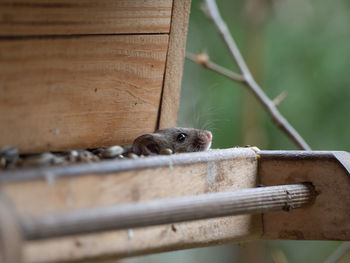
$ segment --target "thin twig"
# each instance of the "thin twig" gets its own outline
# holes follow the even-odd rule
[[[278,95],[274,100],[273,98],[273,104],[277,107],[287,96],[287,92],[285,91],[282,92],[282,93]]]
[[[204,53],[194,54],[190,52],[186,52],[186,53],[185,57],[190,60],[197,64],[199,64],[206,68],[210,69],[214,71],[235,81],[243,83],[245,82],[243,76],[224,67],[219,65],[212,61],[210,59],[208,55]],[[287,93],[288,92],[284,91],[280,94],[272,101],[275,106],[277,106],[287,97]]]
[[[242,75],[238,74],[227,69],[211,61],[210,60],[209,58],[206,54],[202,53],[196,55],[192,53],[188,52],[186,52],[186,58],[196,63],[201,65],[206,68],[210,69],[227,77],[238,82],[244,82],[244,79]]]
[[[187,52],[186,54],[186,58],[194,62],[195,63],[199,64],[206,68],[210,69],[214,71],[235,81],[237,81],[245,84],[249,89],[250,87],[246,82],[243,76],[229,70],[213,62],[208,58],[208,59],[205,63],[200,60],[197,59],[197,56],[191,53]],[[291,136],[277,123],[275,119],[276,117],[273,115],[268,111],[271,117],[274,121],[276,125],[280,128],[291,138]],[[277,99],[282,99],[277,102],[273,101],[269,102],[272,103],[274,108],[284,99],[279,97],[283,94],[283,97],[285,93],[283,93],[276,98]],[[292,138],[293,142],[294,142],[302,149],[306,150],[310,150],[310,148],[301,148],[297,142]],[[265,107],[264,101],[263,101],[257,96],[256,96],[259,102],[261,102]],[[285,120],[288,124],[290,127],[290,124]],[[276,111],[278,111],[277,108]]]
[[[338,260],[350,250],[350,242],[344,242],[330,255],[324,263],[334,263],[338,262]]]
[[[208,13],[213,21],[220,34],[223,38],[229,50],[242,74],[244,80],[243,82],[253,93],[267,111],[275,124],[301,149],[306,150],[312,150],[309,146],[299,134],[280,113],[273,103],[262,90],[259,85],[255,81],[240,52],[236,44],[229,31],[227,26],[221,17],[216,4],[215,0],[206,0],[207,7]]]

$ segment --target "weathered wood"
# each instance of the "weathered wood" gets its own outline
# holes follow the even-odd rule
[[[59,213],[51,214],[40,217],[32,217],[28,216],[20,219],[24,235],[27,240],[33,240],[66,236],[77,234],[82,234],[113,230],[143,227],[203,219],[207,219],[235,215],[259,213],[282,210],[286,211],[312,204],[316,196],[316,192],[311,184],[294,184],[292,185],[287,185],[245,189],[233,191],[216,193],[211,193],[185,197],[162,199],[152,201],[132,203],[116,206],[108,206],[91,209],[81,210],[65,213]]]
[[[262,184],[267,186],[283,184],[289,184],[305,182],[312,182],[316,190],[319,194],[315,202],[311,207],[294,210],[287,214],[280,212],[267,213],[263,215],[264,234],[263,238],[268,239],[331,240],[350,240],[350,194],[350,153],[345,152],[277,151],[262,151],[258,153],[259,155],[259,176]]]
[[[205,152],[152,157],[135,160],[111,161],[95,164],[40,169],[21,172],[6,172],[1,175],[0,190],[10,197],[21,217],[31,215],[40,217],[52,213],[74,211],[84,209],[166,198],[171,198],[254,187],[258,181],[266,186],[295,183],[311,182],[319,194],[312,206],[287,212],[275,212],[252,216],[230,216],[214,219],[116,231],[108,231],[97,234],[79,235],[42,241],[25,242],[24,255],[26,262],[70,262],[76,260],[86,261],[91,259],[116,258],[149,253],[230,242],[264,238],[273,239],[292,239],[349,240],[350,228],[348,219],[350,215],[348,209],[350,205],[348,195],[350,187],[350,154],[345,152],[265,151],[255,152],[250,149],[228,149]]]
[[[0,0],[0,36],[29,36],[46,35],[99,34],[134,33],[169,33],[171,12],[172,8],[172,0],[148,0],[144,1],[136,0],[81,0],[77,1],[63,0],[52,1],[48,0],[24,0],[18,1]]]
[[[182,1],[184,0],[174,0],[170,34],[169,45],[167,56],[167,60],[164,80],[159,120],[159,129],[168,128],[176,125],[179,105],[180,101],[180,95],[182,76],[184,62],[188,24],[191,2],[190,0]]]
[[[52,173],[37,170],[37,179],[33,179],[34,171],[27,173],[27,181],[25,176],[18,180],[2,180],[0,188],[6,195],[10,197],[21,216],[28,215],[41,216],[49,213],[64,212],[97,207],[166,198],[172,198],[213,192],[228,191],[256,187],[257,161],[255,152],[248,148],[239,149],[216,150],[205,152],[152,157],[133,160],[136,170],[130,165],[121,165],[132,161],[110,161],[100,164],[94,164],[90,165],[92,173],[87,173],[81,169],[65,169],[66,174],[60,174],[57,170]],[[172,224],[136,229],[113,231],[40,241],[27,242],[24,249],[25,262],[53,262],[60,261],[67,262],[77,260],[86,261],[92,259],[111,257],[115,258],[155,252],[211,245],[259,238],[262,232],[260,215],[242,215],[190,222]],[[101,168],[107,165],[108,169],[97,172],[99,166]],[[9,178],[12,173],[6,173],[4,177]]]
[[[23,242],[22,230],[20,226],[19,218],[17,216],[16,212],[13,207],[10,200],[4,195],[0,193],[0,263],[22,263],[22,246]]]
[[[157,116],[163,79],[168,41],[168,35],[135,35],[133,36],[104,36],[17,40],[0,40],[0,124],[0,145],[11,145],[19,148],[22,153],[65,150],[76,148],[100,147],[116,144],[128,144],[142,132],[153,131],[157,125]]]

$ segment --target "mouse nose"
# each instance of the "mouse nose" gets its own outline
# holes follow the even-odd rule
[[[212,133],[210,131],[206,131],[206,134],[210,142],[212,139]]]

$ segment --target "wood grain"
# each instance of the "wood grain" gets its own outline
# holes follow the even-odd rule
[[[196,220],[218,218],[227,216],[264,213],[265,212],[290,210],[311,205],[316,197],[316,193],[311,184],[291,184],[287,185],[253,188],[215,193],[211,193],[173,198],[160,199],[144,202],[135,202],[122,205],[106,206],[96,208],[79,210],[62,213],[54,213],[38,217],[28,216],[19,219],[21,223],[23,233],[23,237],[27,240],[37,240],[51,238],[94,233],[105,231],[145,227],[167,224],[171,224]]]
[[[172,0],[147,0],[143,1],[139,0],[80,0],[76,1],[64,0],[58,0],[54,1],[46,0],[16,0],[12,1],[6,0],[0,0],[0,36],[20,36],[53,35],[92,34],[141,33],[169,33],[171,12],[172,8]]]
[[[264,233],[264,239],[282,239],[305,240],[339,240],[350,241],[350,199],[349,195],[350,187],[350,154],[345,152],[280,151],[263,151],[260,153],[259,170],[259,174],[262,184],[269,186],[274,185],[307,182],[312,182],[316,190],[319,194],[312,206],[291,211],[289,213],[283,212],[277,212],[267,213],[263,215]]]
[[[188,24],[191,2],[190,0],[185,1],[181,0],[174,0],[174,4],[172,16],[171,28],[165,73],[162,96],[161,108],[159,120],[159,129],[169,128],[177,125],[178,110],[180,102],[180,96],[182,77],[185,53]]]
[[[9,262],[14,263],[19,263],[23,262],[22,259],[22,252],[21,254],[23,239],[22,230],[19,223],[16,211],[13,208],[11,201],[4,195],[0,192],[0,255],[0,262],[5,263]]]
[[[37,179],[2,182],[1,190],[10,197],[17,209],[22,215],[29,214],[38,216],[53,212],[61,212],[109,205],[113,205],[164,198],[170,198],[214,192],[235,190],[253,187],[256,185],[257,163],[255,152],[249,148],[220,150],[200,153],[182,154],[166,157],[148,157],[149,164],[158,162],[158,158],[169,164],[165,166],[155,166],[137,170],[133,169],[106,174],[89,174],[57,176],[53,183],[41,177]],[[97,234],[81,235],[44,241],[27,242],[23,253],[27,262],[67,262],[75,260],[85,261],[92,259],[112,257],[116,258],[147,253],[211,245],[259,238],[262,232],[260,215],[246,215],[213,219],[136,229],[117,231],[110,231]],[[140,159],[134,161],[136,167],[145,160]]]
[[[155,130],[157,123],[157,116],[163,78],[168,42],[168,35],[134,35],[132,36],[105,36],[15,40],[0,40],[0,145],[12,145],[18,147],[22,153],[66,150],[74,148],[86,148],[106,146],[114,144],[129,144],[139,133]]]

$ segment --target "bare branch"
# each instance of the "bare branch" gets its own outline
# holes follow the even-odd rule
[[[284,91],[276,97],[273,101],[273,104],[277,107],[287,96],[287,92],[285,91]]]
[[[324,263],[335,263],[343,257],[346,253],[350,251],[350,242],[343,242],[327,259]]]
[[[206,68],[210,69],[235,81],[244,83],[244,79],[242,75],[238,74],[227,69],[211,61],[210,60],[208,55],[204,53],[201,53],[196,55],[192,53],[187,52],[186,54],[186,58],[196,63],[201,65]]]
[[[208,14],[213,21],[220,34],[228,47],[230,52],[237,64],[243,76],[244,81],[243,82],[253,93],[258,100],[263,106],[266,109],[276,126],[280,128],[300,149],[307,150],[312,150],[309,146],[299,134],[280,113],[273,103],[267,96],[256,82],[253,77],[243,58],[240,53],[240,52],[229,31],[227,26],[221,17],[216,4],[215,0],[206,0]]]

